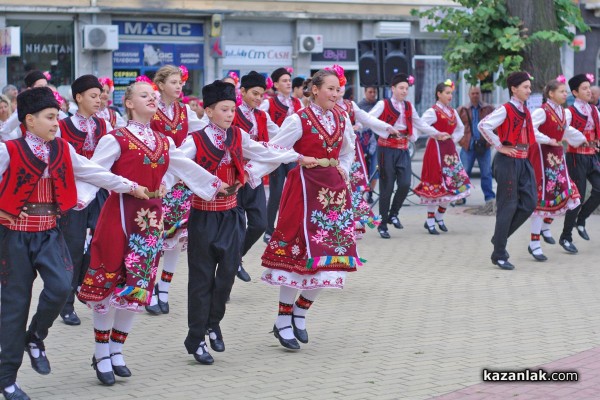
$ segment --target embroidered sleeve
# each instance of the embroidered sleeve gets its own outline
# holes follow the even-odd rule
[[[501,148],[502,144],[497,135],[493,131],[503,123],[507,115],[506,110],[504,106],[500,106],[490,114],[480,121],[478,125],[479,130],[485,139],[497,149]]]
[[[567,142],[570,145],[574,147],[578,147],[585,143],[586,139],[582,132],[571,126],[572,115],[570,109],[565,109],[565,116],[567,127],[563,137]]]
[[[533,128],[537,144],[538,143],[543,144],[547,144],[550,140],[550,138],[541,132],[540,133],[539,128],[546,120],[546,112],[543,108],[538,108],[532,112],[531,116]]]

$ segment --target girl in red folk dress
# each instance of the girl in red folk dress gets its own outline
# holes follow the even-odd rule
[[[304,343],[309,342],[305,326],[305,315],[322,288],[343,288],[346,278],[346,273],[354,271],[363,263],[357,254],[351,196],[347,181],[354,154],[355,135],[347,114],[335,107],[340,89],[338,76],[334,71],[320,70],[306,84],[305,95],[312,97],[309,106],[296,112],[285,120],[278,135],[272,140],[273,144],[285,147],[293,147],[298,153],[317,158],[319,166],[311,169],[296,167],[290,172],[285,183],[277,225],[262,257],[262,265],[267,268],[261,277],[267,283],[280,286],[279,313],[274,328],[274,333],[284,347],[291,349],[300,349],[297,339]]]
[[[179,254],[187,248],[187,231],[186,227],[190,212],[192,192],[182,181],[178,181],[163,199],[165,238],[163,246],[163,268],[160,280],[155,285],[151,303],[145,310],[154,315],[167,314],[169,310],[168,296],[170,284],[176,268]],[[190,132],[200,130],[203,126],[196,114],[186,105],[179,101],[183,88],[188,77],[187,69],[183,66],[165,65],[158,70],[154,78],[154,83],[158,89],[160,96],[158,103],[158,109],[151,121],[151,128],[172,139],[178,148]]]
[[[579,131],[571,127],[572,113],[562,106],[566,101],[568,95],[565,78],[561,75],[556,79],[549,82],[544,89],[544,97],[547,101],[532,113],[532,122],[537,143],[531,147],[528,156],[535,173],[538,195],[537,207],[531,217],[531,241],[528,248],[529,253],[538,261],[544,261],[548,259],[543,253],[539,237],[544,234],[544,241],[554,244],[549,228],[554,217],[565,214],[567,210],[575,209],[580,203],[580,193],[570,177],[566,165],[562,141],[565,140],[570,144],[576,147],[586,142],[585,136]]]
[[[469,196],[471,184],[468,176],[463,166],[456,149],[455,143],[461,139],[464,133],[464,126],[456,111],[450,105],[453,96],[454,84],[450,79],[436,85],[436,104],[422,115],[422,120],[435,128],[443,134],[430,137],[424,155],[421,182],[413,191],[421,198],[421,203],[428,205],[427,218],[424,226],[430,234],[436,235],[440,234],[435,227],[436,222],[442,231],[447,232],[448,230],[444,222],[444,214],[449,203]]]
[[[364,155],[360,144],[357,139],[355,146],[355,157],[350,170],[350,181],[352,192],[352,205],[353,205],[357,239],[361,239],[366,230],[366,226],[374,228],[380,224],[380,218],[375,217],[369,204],[364,200],[363,196],[365,192],[370,191],[370,187],[368,183],[368,172]],[[354,101],[343,99],[345,91],[346,80],[343,67],[338,65],[334,65],[325,69],[334,71],[338,76],[340,83],[341,91],[336,106],[343,112],[347,112],[354,131],[359,131],[368,128],[375,132],[387,132],[390,134],[398,134],[400,133],[389,124],[375,117],[360,109]]]
[[[113,109],[109,107],[112,94],[114,91],[114,84],[112,80],[108,77],[102,77],[97,78],[102,86],[102,89],[100,97],[101,103],[99,110],[95,114],[98,118],[102,118],[110,124],[110,126],[116,129],[123,127],[127,125],[126,121],[123,118],[118,112]]]
[[[150,301],[157,270],[158,256],[163,244],[163,212],[161,194],[167,190],[161,187],[166,172],[179,177],[199,196],[207,200],[213,199],[226,185],[190,160],[176,147],[171,139],[151,129],[150,122],[157,108],[153,87],[145,82],[133,83],[126,91],[124,101],[130,120],[126,127],[111,132],[101,139],[91,160],[116,173],[138,180],[140,184],[148,188],[148,200],[139,200],[111,193],[102,209],[91,247],[91,262],[78,296],[92,308],[96,346],[92,365],[96,369],[98,378],[103,384],[111,385],[115,383],[115,376],[128,377],[131,373],[125,364],[122,353],[123,344],[132,327],[135,311],[142,311]]]

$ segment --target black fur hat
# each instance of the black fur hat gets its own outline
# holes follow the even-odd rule
[[[585,82],[589,82],[592,83],[590,81],[585,74],[579,74],[574,76],[568,81],[569,87],[571,91],[575,90],[579,90],[580,85]]]
[[[241,87],[247,89],[255,87],[260,87],[266,90],[266,80],[264,76],[260,74],[255,71],[251,71],[246,75],[242,76],[241,81]]]
[[[73,82],[71,86],[72,94],[73,99],[75,99],[77,94],[80,94],[88,90],[94,88],[98,88],[102,92],[103,88],[96,76],[89,74],[87,75],[83,75],[78,78]]]
[[[17,96],[17,102],[18,120],[22,123],[25,119],[26,115],[33,114],[48,108],[53,108],[60,110],[59,104],[50,88],[44,87],[37,88],[32,88],[24,91]]]
[[[235,87],[233,84],[224,82],[220,80],[216,80],[212,83],[207,85],[202,88],[202,93],[204,105],[205,108],[210,106],[221,101],[230,100],[236,103],[236,96]]]
[[[282,67],[275,70],[271,73],[271,78],[273,82],[274,83],[278,82],[280,78],[284,75],[289,75],[291,79],[291,75],[289,71],[285,68]]]
[[[24,77],[24,81],[25,85],[27,88],[31,88],[35,83],[36,82],[41,79],[45,79],[46,81],[46,77],[41,71],[37,70],[32,70]]]

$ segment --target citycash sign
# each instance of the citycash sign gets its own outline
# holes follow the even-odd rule
[[[243,65],[258,66],[262,65],[271,66],[288,66],[292,65],[292,46],[265,46],[243,45],[234,45],[226,44],[225,49],[223,63],[224,66],[234,66]]]

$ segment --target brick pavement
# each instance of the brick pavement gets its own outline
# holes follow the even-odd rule
[[[171,314],[158,317],[140,314],[123,350],[134,376],[107,388],[99,384],[90,365],[93,348],[91,313],[78,303],[78,310],[83,322],[80,327],[68,327],[58,320],[46,342],[53,371],[48,377],[35,374],[25,358],[18,381],[33,399],[63,400],[72,399],[181,399],[196,398],[231,399],[424,399],[446,394],[452,398],[533,398],[535,385],[499,385],[503,391],[485,394],[480,390],[492,388],[481,384],[481,369],[530,368],[560,360],[581,371],[581,382],[560,387],[559,398],[582,399],[597,397],[600,366],[596,364],[600,335],[600,276],[595,256],[600,235],[600,217],[593,216],[587,225],[592,241],[575,240],[581,254],[567,256],[558,245],[544,246],[549,262],[536,263],[527,252],[528,226],[522,227],[508,245],[516,271],[502,271],[489,262],[494,218],[464,214],[464,207],[450,208],[446,220],[450,232],[433,238],[422,227],[426,212],[422,206],[405,207],[400,215],[405,230],[391,230],[392,239],[386,241],[370,230],[360,244],[361,255],[369,261],[361,271],[350,275],[344,291],[325,291],[309,312],[307,326],[311,341],[296,353],[284,350],[270,332],[276,313],[278,290],[259,282],[261,244],[257,244],[244,263],[254,280],[250,283],[236,282],[222,327],[227,351],[213,354],[217,362],[212,366],[197,365],[182,345],[186,334],[186,265],[183,257],[172,285]],[[482,204],[482,194],[476,189],[467,205]],[[554,230],[557,237],[562,219],[556,220]]]

